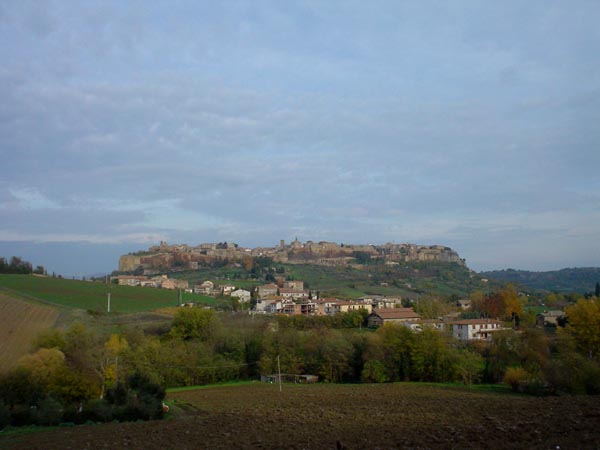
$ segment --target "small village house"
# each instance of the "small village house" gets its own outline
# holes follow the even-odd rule
[[[245,303],[250,302],[251,298],[251,292],[243,289],[238,289],[231,292],[231,297],[235,297],[239,299],[240,302]]]
[[[369,327],[377,327],[389,323],[418,322],[422,317],[414,311],[412,307],[408,307],[406,308],[376,309],[373,312],[367,319]]]
[[[465,341],[472,340],[491,340],[493,333],[500,331],[504,329],[501,321],[492,319],[466,319],[453,322],[453,337],[457,339]]]

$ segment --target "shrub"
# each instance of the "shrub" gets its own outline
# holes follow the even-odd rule
[[[513,391],[518,391],[523,389],[527,382],[530,377],[528,373],[524,369],[520,367],[509,367],[506,371],[504,375],[504,383],[510,386]]]
[[[383,383],[389,381],[386,371],[385,366],[378,360],[372,360],[366,362],[363,368],[361,375],[361,381],[369,383]]]
[[[109,404],[104,400],[100,399],[89,401],[86,405],[82,414],[81,421],[105,422],[109,422],[113,420],[114,416],[114,409],[113,405]]]
[[[40,425],[58,425],[62,421],[63,405],[57,400],[50,396],[46,397],[46,398],[39,402],[38,407],[35,413],[35,422]]]
[[[4,404],[4,402],[0,401],[0,430],[4,429],[10,422],[10,411],[7,405]]]

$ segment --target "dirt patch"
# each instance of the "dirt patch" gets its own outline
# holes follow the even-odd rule
[[[186,406],[190,414],[179,414],[177,419],[152,422],[96,425],[57,429],[24,436],[7,436],[0,438],[0,447],[8,449],[83,449],[124,448],[137,449],[325,449],[468,448],[596,448],[600,439],[600,403],[596,397],[561,397],[541,398],[471,391],[466,389],[424,386],[416,384],[370,385],[316,385],[308,386],[286,385],[280,393],[278,385],[258,384],[215,388],[169,394],[169,401]]]
[[[12,368],[20,358],[30,351],[33,338],[43,331],[53,326],[59,314],[58,309],[46,306],[38,305],[13,298],[4,294],[0,294],[0,372]]]

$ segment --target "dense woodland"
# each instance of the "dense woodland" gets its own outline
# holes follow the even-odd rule
[[[566,309],[566,319],[559,328],[546,329],[536,328],[533,314],[524,312],[524,299],[508,288],[487,294],[473,293],[473,309],[468,314],[503,318],[510,329],[497,333],[491,342],[463,343],[452,338],[451,333],[428,329],[416,333],[401,325],[386,325],[375,330],[365,328],[366,311],[361,311],[329,317],[281,316],[252,316],[197,307],[179,309],[169,326],[148,328],[128,327],[117,333],[101,331],[76,323],[64,331],[53,330],[36,337],[31,354],[22,358],[17,368],[0,378],[0,424],[21,424],[145,419],[161,417],[164,388],[171,387],[257,379],[259,375],[276,373],[278,360],[283,374],[316,374],[323,383],[376,383],[408,381],[479,383],[505,382],[516,390],[538,395],[600,393],[600,302],[597,297],[583,298],[555,297],[556,302],[572,302]],[[435,316],[449,306],[446,301],[425,297],[418,307],[423,316]]]

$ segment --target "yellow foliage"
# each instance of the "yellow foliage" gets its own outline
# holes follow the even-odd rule
[[[54,373],[65,365],[65,355],[59,350],[55,348],[47,349],[48,348],[43,348],[34,353],[24,356],[18,361],[17,366],[28,370],[34,378],[42,382],[48,382]]]
[[[509,385],[514,391],[518,390],[520,384],[525,382],[529,379],[529,375],[526,370],[521,367],[509,367],[506,371],[504,377],[504,383]]]
[[[126,339],[122,337],[117,334],[112,334],[104,346],[108,356],[112,357],[116,357],[128,348],[128,344]]]
[[[579,346],[588,353],[589,358],[600,355],[600,301],[597,299],[581,299],[575,304],[566,308],[565,313],[568,320],[565,331],[573,337]]]

